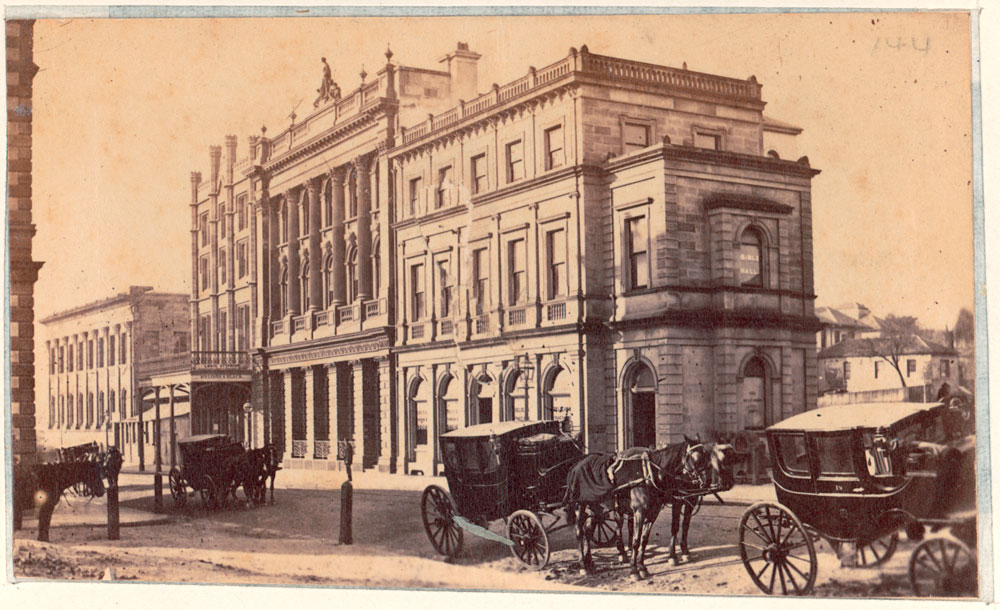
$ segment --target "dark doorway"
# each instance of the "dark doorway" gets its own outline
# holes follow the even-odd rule
[[[492,423],[492,398],[488,398],[478,397],[478,423]]]
[[[633,392],[632,401],[632,447],[654,447],[656,442],[655,419],[655,392]]]

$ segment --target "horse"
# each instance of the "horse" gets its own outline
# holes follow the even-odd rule
[[[598,521],[610,508],[624,514],[623,525],[616,540],[620,559],[624,560],[626,555],[624,545],[624,520],[630,522],[630,571],[633,581],[648,578],[649,574],[644,564],[645,552],[652,526],[663,507],[682,482],[704,479],[704,472],[710,467],[709,453],[700,442],[685,436],[684,441],[655,450],[632,448],[617,456],[605,454],[588,455],[570,470],[565,497],[568,522],[575,523],[580,553],[580,569],[582,574],[590,574],[593,569],[590,541]]]
[[[253,504],[260,505],[265,504],[267,497],[267,482],[269,477],[271,484],[271,503],[274,504],[274,480],[277,473],[279,460],[277,449],[274,445],[269,444],[264,447],[247,451],[242,464],[243,470],[239,473],[237,483],[242,484],[246,495]]]
[[[733,473],[735,452],[731,445],[718,442],[708,447],[709,461],[708,477],[706,478],[700,474],[694,480],[683,482],[670,499],[672,511],[671,532],[668,557],[674,566],[691,561],[688,544],[688,534],[692,516],[700,506],[705,490],[725,491],[731,489],[735,481]],[[679,541],[680,557],[675,553]]]
[[[49,542],[49,529],[53,512],[65,490],[82,483],[83,494],[93,497],[102,497],[105,490],[103,481],[104,467],[104,460],[89,460],[61,463],[47,463],[27,465],[17,464],[14,468],[14,530],[20,529],[22,525],[22,516],[24,511],[39,505],[37,541]]]

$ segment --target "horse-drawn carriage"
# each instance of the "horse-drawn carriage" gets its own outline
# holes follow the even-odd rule
[[[509,545],[514,556],[527,565],[539,569],[547,564],[550,552],[548,534],[559,528],[561,517],[554,512],[561,507],[568,472],[585,454],[572,437],[562,434],[558,421],[506,422],[475,425],[441,435],[441,451],[450,493],[437,485],[427,486],[422,497],[422,513],[425,530],[434,548],[441,554],[453,559],[462,550],[465,531]],[[505,537],[487,530],[489,522],[503,519],[506,524]]]
[[[188,486],[200,494],[204,506],[209,510],[222,507],[230,494],[235,500],[238,488],[242,486],[247,500],[255,504],[263,504],[266,495],[267,479],[271,479],[272,503],[274,474],[278,468],[276,451],[270,446],[248,451],[239,443],[224,435],[214,434],[192,436],[178,441],[183,466],[170,468],[169,485],[175,504],[182,506],[187,502]]]
[[[846,564],[878,565],[887,561],[897,549],[899,529],[904,529],[910,539],[924,539],[913,552],[909,566],[910,581],[917,595],[976,595],[975,522],[975,441],[962,422],[968,421],[963,412],[942,404],[885,403],[840,406],[808,411],[782,421],[766,430],[778,503],[761,502],[746,510],[739,525],[739,552],[752,581],[765,593],[807,594],[815,583],[817,572],[816,540],[825,539],[839,553]]]

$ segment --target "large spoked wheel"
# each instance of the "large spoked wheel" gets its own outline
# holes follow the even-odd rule
[[[739,552],[745,568],[759,589],[768,594],[775,594],[778,585],[782,595],[806,595],[811,591],[816,579],[818,562],[812,538],[798,518],[786,508],[778,504],[764,502],[753,505],[744,514],[739,525]]]
[[[511,548],[513,555],[526,565],[537,570],[544,568],[550,557],[550,548],[548,536],[540,520],[534,513],[524,510],[518,510],[507,520],[506,535],[514,544]]]
[[[621,528],[621,517],[616,511],[610,510],[593,515],[594,527],[592,538],[592,542],[599,547],[604,547],[608,546],[617,540],[620,534]]]
[[[200,493],[203,505],[208,511],[218,507],[218,491],[214,480],[209,475],[205,475]]]
[[[857,542],[857,559],[855,567],[873,567],[881,565],[888,561],[893,555],[897,548],[899,536],[896,531],[888,535],[867,543]]]
[[[187,497],[186,485],[179,469],[175,467],[169,471],[169,484],[171,495],[176,506],[185,506]]]
[[[463,531],[455,522],[453,517],[458,514],[457,508],[449,493],[440,487],[432,484],[426,488],[423,494],[421,504],[423,521],[426,533],[436,551],[452,559],[456,557],[463,547]]]
[[[935,596],[948,597],[975,596],[977,592],[977,579],[976,560],[970,548],[959,540],[951,538],[933,538],[922,541],[912,553],[909,565],[909,576],[912,587],[916,596]]]

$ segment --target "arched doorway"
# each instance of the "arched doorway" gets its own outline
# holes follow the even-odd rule
[[[474,424],[491,423],[493,420],[493,406],[496,389],[494,381],[487,373],[481,373],[474,378],[470,388],[470,399],[469,403],[470,413],[470,423]]]
[[[739,429],[763,429],[781,420],[780,379],[774,373],[773,367],[762,355],[755,355],[745,361],[740,373],[741,379],[740,394]]]
[[[447,374],[440,380],[438,392],[438,425],[439,433],[445,433],[461,427],[460,390],[460,384],[451,374]]]
[[[429,434],[431,417],[430,384],[419,377],[414,377],[410,383],[407,394],[407,457],[415,466],[411,471],[415,469],[426,473],[431,471],[431,451]]]
[[[656,378],[651,368],[643,362],[634,362],[625,374],[623,388],[623,402],[626,418],[625,439],[626,448],[635,447],[654,447],[656,443],[656,415],[655,411],[656,397]]]
[[[530,419],[528,406],[530,391],[528,375],[520,369],[512,369],[505,378],[503,397],[504,397],[504,407],[501,413],[501,421],[526,421]]]
[[[564,420],[568,417],[570,421],[568,432],[580,429],[577,420],[577,415],[572,406],[571,398],[570,373],[560,366],[555,366],[547,372],[543,381],[542,390],[542,401],[541,418],[545,420]]]

